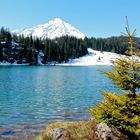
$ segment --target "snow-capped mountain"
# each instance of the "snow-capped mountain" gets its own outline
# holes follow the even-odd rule
[[[65,22],[59,18],[55,18],[55,19],[49,21],[48,23],[35,26],[35,27],[27,29],[15,30],[11,32],[14,33],[18,35],[30,36],[31,35],[35,37],[44,38],[48,38],[53,39],[57,37],[66,36],[64,35],[73,36],[79,38],[84,39],[85,35],[79,31],[79,30],[72,26],[68,23]]]

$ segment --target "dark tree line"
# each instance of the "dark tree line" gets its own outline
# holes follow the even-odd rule
[[[32,36],[28,37],[12,35],[10,33],[7,29],[1,28],[0,33],[0,62],[4,62],[5,61],[11,63],[17,62],[19,64],[28,63],[32,65],[37,65],[38,63],[39,55],[42,54],[40,57],[41,57],[41,63],[46,64],[46,63],[55,62],[66,62],[70,59],[71,59],[83,56],[87,54],[87,47],[85,43],[84,44],[84,40],[75,38],[76,37],[70,37],[66,36],[54,39],[54,40],[47,39],[33,38]]]
[[[57,63],[66,62],[70,59],[78,58],[87,54],[87,48],[92,48],[95,50],[113,52],[121,54],[125,54],[126,51],[128,47],[127,38],[123,36],[106,38],[87,38],[87,36],[84,40],[73,37],[66,36],[54,39],[55,40],[47,39],[33,38],[32,36],[28,37],[12,35],[9,31],[9,30],[2,27],[0,31],[0,62],[6,62],[13,63],[15,62],[19,64],[28,63],[32,65],[37,65],[40,58],[41,62],[41,63],[45,64],[48,63],[53,62]],[[140,38],[135,38],[135,41],[138,42]]]
[[[88,46],[89,46],[95,50],[105,51],[109,52],[113,52],[121,54],[126,54],[126,52],[128,48],[128,41],[127,37],[123,36],[120,36],[118,37],[101,38],[92,38],[88,39],[88,38],[85,39],[88,43],[87,42]],[[134,38],[134,40],[137,44],[140,40],[139,38]]]

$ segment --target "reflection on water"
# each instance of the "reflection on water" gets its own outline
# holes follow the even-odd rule
[[[4,134],[9,134],[13,132],[12,129],[17,130],[25,130],[35,131],[39,128],[43,127],[47,124],[54,121],[63,120],[75,120],[86,119],[89,117],[86,111],[87,108],[92,105],[97,103],[101,100],[102,96],[100,93],[101,90],[115,90],[111,85],[110,87],[110,82],[105,76],[101,75],[99,71],[104,69],[111,70],[111,68],[103,66],[83,67],[54,67],[50,66],[43,67],[25,66],[19,67],[0,67],[0,128],[0,135]]]

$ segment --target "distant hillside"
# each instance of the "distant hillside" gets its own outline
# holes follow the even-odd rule
[[[88,54],[88,52],[87,48],[92,48],[93,50],[97,50],[101,52],[105,51],[110,52],[121,54],[127,54],[125,53],[128,48],[127,38],[123,36],[106,38],[89,38],[85,37],[84,39],[79,39],[75,37],[69,36],[68,35],[53,39],[43,38],[45,39],[37,38],[38,37],[34,38],[32,36],[28,36],[26,37],[22,35],[17,36],[12,34],[7,30],[3,28],[1,28],[0,33],[0,60],[1,64],[5,64],[9,63],[14,64],[21,64],[38,65],[47,64],[54,63],[52,64],[61,63],[65,63],[72,59],[78,58],[84,56]],[[134,38],[135,42],[137,43],[136,46],[138,49],[140,48],[139,43],[140,38]],[[106,54],[107,53],[104,53],[104,59]],[[111,61],[110,58],[109,61]]]
[[[57,38],[54,39],[54,40],[46,38],[42,39],[35,37],[37,38],[33,38],[32,36],[27,37],[23,36],[11,35],[11,33],[3,28],[1,28],[0,33],[0,62],[3,64],[9,63],[14,64],[21,64],[38,65],[54,63],[54,64],[57,63],[66,62],[70,59],[78,58],[87,54],[87,46],[84,41],[83,39],[79,39],[75,37],[69,36],[65,36]]]
[[[88,42],[88,46],[94,49],[95,50],[105,51],[109,52],[113,52],[121,54],[127,54],[125,53],[128,48],[128,42],[127,37],[123,36],[119,36],[117,37],[101,38],[86,38],[87,42]],[[135,37],[134,40],[136,43],[136,47],[139,47],[140,38]]]

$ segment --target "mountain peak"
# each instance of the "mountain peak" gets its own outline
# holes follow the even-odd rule
[[[51,20],[47,23],[35,26],[32,28],[20,30],[16,30],[12,32],[18,35],[30,36],[31,35],[35,37],[43,38],[47,38],[54,39],[54,38],[68,35],[69,36],[73,36],[79,38],[84,39],[85,35],[82,33],[77,29],[68,23],[59,18],[55,18]]]
[[[62,19],[58,18],[55,18],[51,20],[47,23],[50,24],[60,24],[64,22]]]
[[[63,22],[63,20],[59,18],[54,18],[53,21],[56,22]]]

